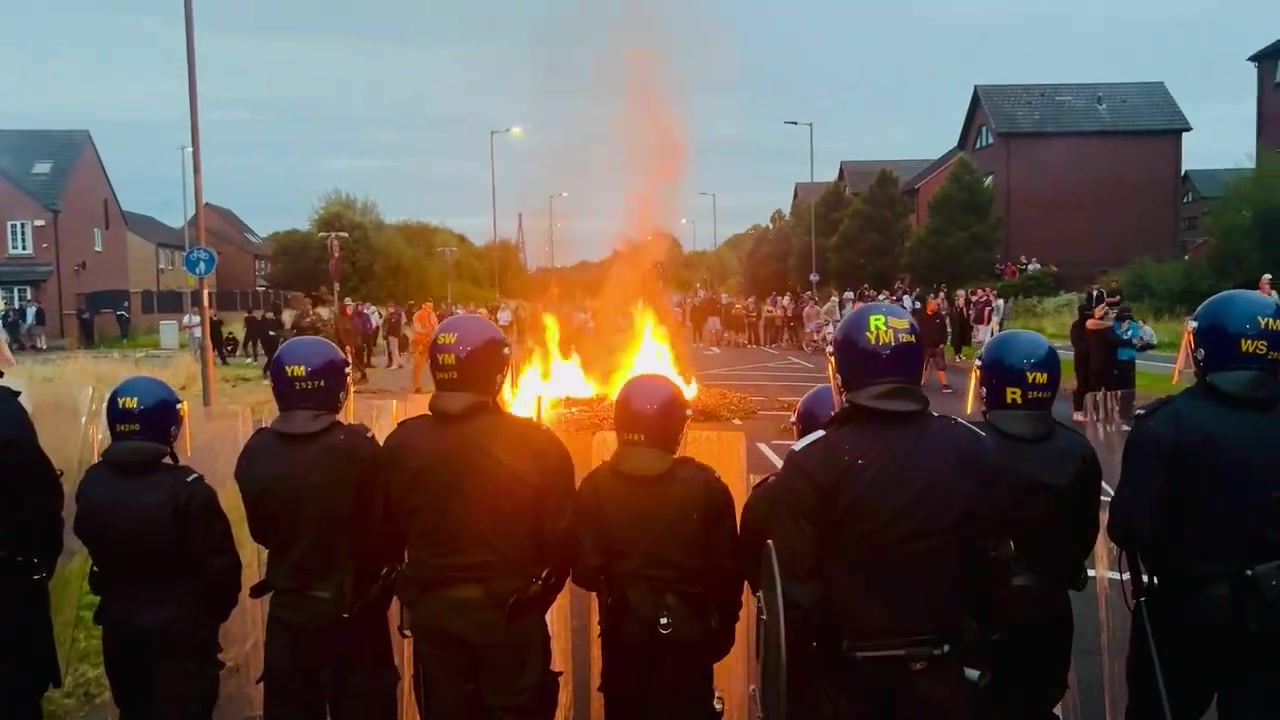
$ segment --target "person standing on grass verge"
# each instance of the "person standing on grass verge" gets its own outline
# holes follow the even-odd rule
[[[260,328],[261,318],[255,315],[255,310],[251,308],[247,313],[244,319],[244,334],[243,349],[246,360],[245,364],[256,364],[258,359],[261,348]]]
[[[193,307],[188,313],[183,316],[181,323],[182,327],[187,333],[188,345],[188,350],[194,355],[197,360],[201,359],[203,348],[203,333],[202,320],[198,308]]]
[[[955,298],[950,309],[950,339],[955,361],[964,361],[966,350],[972,346],[973,328],[971,321],[969,302],[965,290],[961,289],[956,291]],[[939,299],[945,300],[945,297]]]
[[[1090,386],[1089,370],[1090,366],[1090,345],[1086,324],[1093,314],[1087,301],[1077,305],[1077,316],[1070,327],[1070,340],[1073,350],[1073,363],[1076,384],[1072,394],[1073,422],[1084,422],[1086,418],[1084,411],[1084,403],[1087,395],[1096,389]]]

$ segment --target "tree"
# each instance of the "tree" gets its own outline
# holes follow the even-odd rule
[[[343,296],[371,298],[373,293],[385,292],[385,286],[376,282],[374,238],[383,231],[385,223],[376,202],[371,199],[358,197],[340,190],[331,190],[323,195],[313,209],[310,226],[313,233],[344,232],[349,236],[341,241],[340,278]]]
[[[1001,239],[1001,226],[992,213],[993,192],[978,169],[967,158],[961,157],[956,161],[943,185],[928,203],[928,223],[911,238],[904,255],[904,266],[914,278],[925,283],[945,283],[953,287],[987,276],[995,262]]]
[[[270,269],[267,276],[268,283],[273,287],[311,292],[317,288],[331,283],[327,268],[328,264],[328,252],[326,244],[309,230],[291,229],[270,234],[266,239],[272,253]]]
[[[830,258],[832,242],[853,204],[853,198],[849,197],[840,185],[832,183],[815,202],[812,212],[816,232],[810,235],[810,204],[798,200],[794,203],[789,218],[792,224],[792,248],[790,258],[790,276],[792,283],[804,288],[809,286],[808,276],[813,269],[816,243],[816,270],[825,281],[830,281]]]
[[[782,210],[778,209],[770,216],[769,226],[753,233],[750,246],[746,254],[743,270],[743,284],[748,293],[762,297],[788,287],[788,257],[790,253],[790,240],[786,217]]]
[[[1230,186],[1208,215],[1207,228],[1211,240],[1206,259],[1209,270],[1221,287],[1253,287],[1261,274],[1280,266],[1280,188],[1280,161],[1264,157],[1252,174]]]
[[[832,275],[831,282],[838,286],[868,283],[875,287],[889,287],[898,275],[903,248],[910,234],[910,205],[901,193],[899,179],[888,170],[881,170],[873,182],[853,203],[832,244],[830,255]]]

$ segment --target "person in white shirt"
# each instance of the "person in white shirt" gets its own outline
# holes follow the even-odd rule
[[[1033,257],[1027,267],[1027,270],[1032,272],[1040,270],[1042,267],[1037,258]]]
[[[1006,303],[1004,299],[998,296],[997,291],[991,291],[992,304],[990,330],[991,337],[1000,332],[1006,308]]]
[[[183,316],[181,323],[182,328],[187,332],[188,344],[189,351],[199,357],[203,349],[202,321],[200,313],[194,307],[190,312]]]
[[[500,306],[496,315],[496,323],[510,341],[512,334],[512,312],[508,305],[504,302]]]

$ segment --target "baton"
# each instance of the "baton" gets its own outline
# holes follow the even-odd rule
[[[1154,636],[1154,632],[1148,605],[1148,598],[1140,561],[1137,557],[1130,555],[1129,560],[1130,581],[1133,587],[1135,607],[1139,610],[1140,618],[1145,627],[1148,648],[1151,655],[1153,669],[1165,720],[1173,720],[1168,694]]]

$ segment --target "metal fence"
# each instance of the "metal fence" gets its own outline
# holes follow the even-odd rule
[[[68,384],[31,389],[28,400],[46,450],[64,474],[67,498],[67,548],[52,586],[54,618],[63,666],[70,670],[62,696],[79,698],[98,707],[67,709],[50,717],[81,717],[84,710],[97,717],[110,702],[99,670],[85,666],[100,659],[83,597],[88,558],[70,531],[76,483],[106,442],[102,389]],[[1105,480],[1100,517],[1102,528],[1091,562],[1089,588],[1073,596],[1076,630],[1071,688],[1059,712],[1067,720],[1122,720],[1126,701],[1125,672],[1130,617],[1124,587],[1126,569],[1118,565],[1118,553],[1105,535],[1109,497],[1118,480],[1124,440],[1123,420],[1106,409],[1122,405],[1100,397],[1090,399],[1094,412],[1083,428],[1101,459]],[[261,579],[263,556],[250,537],[233,475],[238,450],[253,431],[273,420],[273,413],[225,406],[208,410],[193,407],[177,448],[184,462],[199,470],[218,493],[231,520],[244,566],[244,589]],[[601,720],[603,713],[598,687],[600,661],[594,604],[587,594],[571,585],[549,612],[554,666],[563,673],[558,720]],[[243,720],[261,714],[261,673],[266,604],[244,596],[222,631],[225,668],[216,719]],[[748,706],[755,603],[747,596],[735,650],[716,670],[716,685],[726,704],[726,719],[743,720],[755,717],[755,709]],[[691,431],[685,451],[713,466],[729,484],[740,510],[753,480],[747,476],[745,437],[739,432]],[[393,398],[355,394],[344,419],[367,424],[381,440],[403,419],[426,412],[426,397]],[[580,477],[611,454],[616,442],[612,433],[563,434]],[[412,648],[394,630],[399,614],[394,606],[388,620],[401,673],[401,719],[417,720],[411,692]],[[80,418],[75,428],[69,427],[68,418]]]

